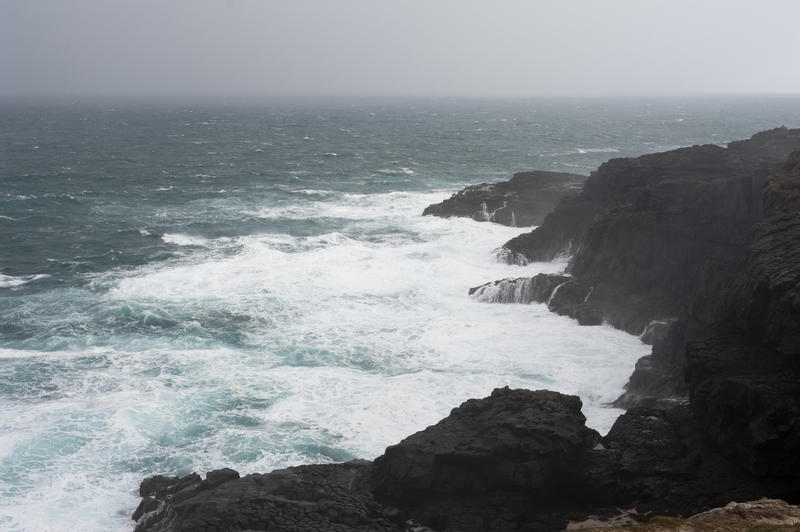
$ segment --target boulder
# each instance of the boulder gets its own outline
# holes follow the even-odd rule
[[[368,461],[353,461],[340,464],[303,466],[274,471],[268,474],[253,474],[240,478],[238,472],[228,469],[209,472],[203,481],[197,473],[180,478],[156,477],[143,481],[140,491],[143,499],[134,516],[137,521],[136,532],[187,531],[222,532],[252,530],[265,530],[285,532],[330,531],[340,532],[375,531],[397,532],[406,530],[405,523],[396,509],[386,509],[376,502],[363,481],[371,465]]]
[[[509,226],[529,226],[541,224],[545,217],[562,198],[579,193],[586,176],[574,174],[540,171],[515,173],[510,180],[496,183],[487,183],[466,187],[440,203],[429,205],[422,214],[443,217],[470,217],[477,221],[490,221]]]
[[[597,432],[585,427],[580,398],[547,391],[513,390],[505,388],[495,390],[489,398],[471,399],[456,408],[442,421],[387,448],[384,455],[376,459],[372,479],[375,492],[395,500],[416,500],[434,494],[472,494],[507,489],[523,489],[530,492],[549,490],[555,477],[563,475],[574,453],[593,446],[599,439]]]

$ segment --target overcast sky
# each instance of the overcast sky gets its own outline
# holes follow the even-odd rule
[[[738,93],[800,93],[800,0],[557,0],[486,0],[0,0],[0,94],[382,94],[512,96]]]

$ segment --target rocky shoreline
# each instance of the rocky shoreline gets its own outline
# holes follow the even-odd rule
[[[563,198],[579,194],[586,177],[578,174],[537,171],[515,173],[510,180],[491,184],[485,183],[469,186],[437,204],[429,205],[422,214],[443,217],[470,217],[476,221],[500,223],[504,225],[525,227],[541,224],[547,215]]]
[[[498,389],[488,398],[467,400],[442,421],[393,445],[377,460],[299,467],[242,477],[230,469],[183,477],[152,477],[141,484],[142,502],[134,515],[137,531],[307,530],[468,531],[558,530],[590,516],[602,519],[618,514],[617,508],[635,507],[640,520],[657,514],[687,516],[729,503],[768,497],[800,503],[800,236],[800,130],[778,128],[723,147],[706,145],[604,163],[576,190],[573,183],[582,176],[534,172],[502,184],[473,186],[424,212],[441,216],[471,216],[489,211],[486,220],[513,225],[537,224],[519,216],[529,204],[532,218],[544,216],[539,227],[506,243],[499,256],[513,262],[549,260],[563,254],[572,255],[566,275],[497,280],[470,290],[470,296],[491,303],[546,303],[550,309],[589,325],[607,322],[653,344],[652,354],[641,359],[617,405],[627,409],[605,437],[586,427],[579,398],[554,392]],[[535,202],[536,190],[549,190]]]

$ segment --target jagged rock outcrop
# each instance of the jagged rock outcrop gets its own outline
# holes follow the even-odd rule
[[[779,128],[724,147],[707,145],[629,159],[615,159],[603,165],[587,181],[582,194],[563,200],[541,227],[512,241],[539,242],[532,247],[507,244],[503,253],[516,261],[550,259],[562,251],[575,253],[568,269],[572,278],[556,275],[549,284],[545,276],[494,281],[470,290],[470,295],[485,302],[546,302],[551,311],[574,318],[586,326],[605,322],[638,336],[655,346],[651,355],[640,360],[617,406],[666,406],[688,393],[684,377],[686,342],[731,315],[738,326],[765,343],[783,342],[781,350],[800,352],[800,271],[791,271],[785,265],[800,264],[800,184],[800,155],[787,151],[800,146],[800,130]],[[767,178],[780,158],[791,155],[784,168]],[[665,325],[657,338],[649,335],[653,323]]]
[[[567,270],[574,278],[550,300],[550,309],[588,324],[606,322],[633,334],[644,334],[651,321],[667,321],[676,325],[676,331],[654,346],[653,354],[639,364],[617,406],[660,404],[666,396],[681,396],[686,390],[683,377],[685,343],[724,317],[731,307],[730,289],[747,266],[753,283],[741,286],[739,301],[763,300],[767,292],[786,285],[797,286],[797,278],[781,277],[780,264],[800,259],[800,249],[788,243],[798,241],[798,229],[788,218],[795,207],[787,197],[797,197],[787,169],[764,190],[765,179],[800,145],[800,130],[779,128],[754,135],[751,139],[731,143],[725,148],[708,144],[630,159],[612,159],[588,177],[581,194],[563,200],[538,229],[506,242],[501,256],[522,260],[549,260],[562,253],[574,254]],[[739,313],[739,325],[745,327],[791,328],[799,333],[790,341],[800,346],[800,321],[783,317],[796,299],[788,291],[780,302],[771,298],[773,307],[753,310],[755,315],[764,317],[761,325]],[[763,218],[762,189],[770,209],[782,212],[782,226],[763,233],[758,245],[773,252],[747,264],[753,229]],[[786,242],[776,242],[774,232],[785,236]],[[772,277],[775,286],[763,282],[763,278]]]
[[[504,247],[533,261],[546,261],[565,253],[572,253],[582,248],[589,227],[619,208],[623,213],[641,209],[662,213],[661,221],[681,223],[680,217],[688,212],[690,217],[706,215],[704,211],[696,212],[684,208],[684,201],[689,201],[691,206],[709,206],[716,212],[728,212],[725,198],[715,204],[712,195],[704,199],[694,198],[696,192],[704,193],[706,185],[719,180],[738,180],[746,195],[748,182],[752,184],[751,191],[760,192],[760,183],[774,166],[784,162],[790,153],[800,145],[800,130],[782,127],[756,134],[748,140],[731,142],[726,149],[715,145],[697,146],[637,157],[613,159],[603,164],[587,178],[580,194],[562,200],[537,229],[508,241]],[[645,238],[641,243],[655,245],[656,241]],[[747,217],[746,207],[739,214]],[[741,200],[734,195],[732,202]]]
[[[684,369],[691,354],[700,350],[687,348],[687,342],[697,339],[706,345],[717,345],[722,357],[727,357],[723,349],[739,350],[762,344],[785,354],[800,355],[800,149],[791,153],[786,163],[767,178],[755,199],[762,207],[762,218],[750,230],[750,238],[741,249],[739,244],[728,255],[737,259],[723,263],[707,261],[698,266],[702,270],[698,277],[703,280],[695,286],[668,342],[655,346],[648,365],[633,373],[626,392],[617,403],[621,406],[635,403],[637,396],[646,395],[648,375],[659,375],[662,386],[653,388],[645,400],[652,401],[654,397],[663,396],[671,376],[676,394],[689,388],[684,380]],[[727,348],[719,340],[721,329],[730,337],[737,337],[738,344]],[[709,335],[717,340],[704,342]],[[730,356],[731,366],[735,366],[734,356]],[[786,365],[786,371],[792,373],[794,369]]]
[[[757,228],[756,235],[750,248],[746,267],[740,278],[729,305],[734,323],[751,337],[786,354],[800,355],[800,150],[796,150],[789,158],[783,168],[769,177],[763,191],[764,220]]]
[[[688,367],[687,372],[691,390],[690,403],[695,416],[703,425],[709,438],[716,443],[721,452],[735,460],[754,475],[770,476],[800,476],[800,371],[800,359],[756,343],[736,330],[719,328],[698,340],[689,341],[686,352]]]
[[[526,226],[539,225],[560,200],[579,193],[586,176],[576,174],[541,171],[515,173],[510,180],[496,183],[485,183],[467,187],[440,203],[429,205],[422,214],[443,217],[470,217],[478,221],[490,221],[510,226]]]
[[[589,227],[571,265],[572,278],[546,299],[550,309],[590,325],[604,320],[635,334],[656,315],[675,316],[649,323],[642,338],[653,343],[653,353],[639,360],[623,395],[614,404],[627,408],[638,405],[668,407],[687,394],[695,417],[705,425],[707,435],[723,453],[757,476],[800,476],[800,462],[796,457],[800,444],[800,272],[800,149],[791,153],[784,165],[762,180],[761,174],[772,156],[781,156],[789,141],[800,145],[796,130],[777,129],[731,145],[728,151],[713,147],[693,148],[677,159],[656,157],[663,180],[648,177],[648,188],[628,203],[609,210]],[[507,285],[528,286],[530,281],[516,280],[497,281],[483,289],[483,301],[504,300],[484,293],[513,293]],[[687,155],[699,167],[685,175],[688,170]],[[598,187],[591,179],[585,187],[590,193]],[[627,184],[634,178],[610,174]]]
[[[396,509],[387,509],[378,504],[367,487],[367,474],[371,467],[371,462],[361,460],[337,464],[303,466],[274,471],[268,474],[253,474],[240,478],[234,470],[209,471],[204,481],[197,473],[180,478],[153,477],[142,482],[140,489],[141,503],[133,517],[137,521],[136,532],[186,531],[222,532],[266,530],[288,532],[307,532],[406,531],[408,527]]]
[[[735,459],[753,474],[799,476],[800,472],[800,342],[800,150],[796,150],[782,169],[769,177],[763,191],[764,219],[758,226],[745,266],[729,292],[728,307],[719,324],[704,331],[689,342],[686,349],[687,373],[691,391],[691,404],[696,416],[707,426],[708,434],[725,454]]]
[[[789,157],[783,168],[768,178],[763,193],[764,219],[758,226],[745,266],[729,292],[728,307],[719,324],[704,331],[689,342],[686,350],[687,374],[691,391],[691,405],[697,417],[707,425],[709,434],[723,452],[737,460],[754,475],[800,475],[800,311],[800,149]]]
[[[614,159],[604,164],[588,178],[581,194],[558,205],[542,226],[505,244],[509,252],[522,254],[530,260],[549,260],[560,253],[574,252],[569,271],[582,283],[593,288],[596,301],[609,300],[604,311],[608,321],[628,331],[654,319],[680,315],[691,302],[695,316],[711,321],[721,312],[720,293],[725,291],[746,259],[753,227],[762,217],[761,190],[768,174],[800,145],[800,130],[778,129],[754,135],[750,140],[731,143],[727,149],[709,144],[627,159]],[[628,315],[641,317],[637,320],[612,315],[624,300]]]
[[[736,500],[747,500],[765,495],[796,498],[800,484],[793,478],[769,476],[756,477],[715,451],[686,407],[669,410],[634,409],[621,416],[605,438],[585,426],[579,398],[548,391],[510,390],[497,388],[489,397],[465,402],[442,421],[390,447],[373,463],[362,461],[292,468],[242,477],[232,470],[211,471],[204,480],[195,474],[180,478],[156,476],[141,483],[142,502],[135,514],[137,532],[162,531],[367,531],[425,531],[502,532],[563,529],[568,520],[594,515],[612,515],[622,506],[646,514],[688,515]]]
[[[597,431],[586,428],[580,398],[547,391],[496,389],[489,398],[465,402],[442,421],[386,449],[386,453],[375,461],[372,480],[376,495],[383,501],[395,504],[423,523],[437,530],[481,531],[546,530],[559,529],[565,521],[562,500],[571,500],[568,506],[576,503],[582,476],[582,463],[575,460],[599,441]]]
[[[469,400],[451,411],[450,415],[438,423],[387,448],[384,455],[376,459],[373,474],[373,484],[376,492],[391,499],[415,502],[427,500],[434,494],[480,494],[496,490],[525,490],[532,495],[551,490],[557,477],[565,475],[575,454],[596,444],[600,437],[597,432],[586,427],[579,397],[547,391],[512,390],[505,388],[495,390],[489,398]]]
[[[556,288],[571,280],[571,276],[544,274],[539,274],[533,277],[524,277],[513,279],[504,279],[487,283],[469,289],[468,295],[481,302],[494,303],[517,303],[521,304],[538,303],[547,303]]]

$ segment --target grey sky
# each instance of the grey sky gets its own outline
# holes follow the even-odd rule
[[[0,0],[0,94],[293,94],[425,94],[448,95],[588,95],[690,93],[800,93],[800,0],[722,0],[563,0],[559,1],[511,0],[285,0]]]

